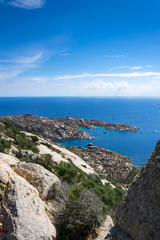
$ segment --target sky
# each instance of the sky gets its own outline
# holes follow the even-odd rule
[[[90,96],[127,96],[160,97],[160,0],[136,0],[132,1],[128,0],[51,0],[0,0],[0,96]]]

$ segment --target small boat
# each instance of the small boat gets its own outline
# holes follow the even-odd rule
[[[92,143],[88,143],[87,146],[88,147],[93,146],[93,144]]]
[[[103,131],[103,133],[107,133],[107,131]]]
[[[111,135],[114,135],[114,133],[111,133]]]

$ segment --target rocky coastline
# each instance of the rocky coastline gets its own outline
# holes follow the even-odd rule
[[[0,117],[0,120],[6,119],[10,121],[17,127],[21,130],[33,133],[50,140],[57,140],[73,138],[76,139],[90,139],[94,138],[90,136],[84,131],[80,130],[80,128],[94,128],[95,126],[107,128],[105,129],[111,129],[123,131],[135,131],[140,130],[136,128],[128,125],[111,123],[106,122],[97,120],[91,120],[79,118],[63,117],[65,118],[52,118],[52,119],[45,117],[38,117],[31,114],[24,114],[26,115],[10,116],[6,116]]]
[[[68,240],[72,239],[79,240],[158,240],[160,233],[160,207],[159,203],[160,195],[160,140],[157,145],[146,165],[138,172],[128,158],[122,155],[104,148],[94,147],[79,148],[74,146],[67,148],[40,137],[28,132],[22,132],[8,121],[0,122],[0,232],[0,239],[5,240],[26,240],[33,239],[37,240],[41,239],[46,240]],[[20,117],[22,126],[25,117],[28,117],[26,126],[30,120],[34,118],[34,124],[41,119],[39,127],[46,118],[39,118],[31,115],[25,116]]]
[[[90,147],[82,147],[70,146],[72,147],[68,147],[68,149],[83,159],[99,174],[110,180],[113,180],[118,183],[126,183],[126,184],[132,181],[134,177],[139,170],[139,168],[133,165],[129,158],[123,155],[105,148],[98,147],[94,146]]]

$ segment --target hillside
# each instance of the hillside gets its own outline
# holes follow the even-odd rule
[[[2,223],[4,228],[2,239],[30,239],[55,239],[58,233],[58,239],[86,239],[89,234],[93,236],[104,221],[108,219],[105,226],[112,226],[112,221],[107,216],[111,211],[113,215],[125,192],[121,189],[106,179],[105,175],[101,174],[81,157],[63,147],[53,143],[33,134],[25,132],[21,132],[8,121],[0,122],[0,190]],[[130,165],[130,171],[133,167],[129,160],[126,159]],[[84,217],[79,219],[77,214]]]

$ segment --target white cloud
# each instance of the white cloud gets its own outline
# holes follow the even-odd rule
[[[115,55],[104,55],[104,57],[109,58],[122,58],[127,57],[123,54],[117,54]]]
[[[31,9],[42,8],[44,6],[45,2],[45,0],[10,0],[12,1],[7,1],[8,5],[10,5],[14,7],[24,8],[27,9]]]
[[[35,55],[31,56],[24,56],[26,57],[22,56],[18,56],[17,58],[9,59],[0,59],[0,63],[11,63],[26,64],[31,64],[37,62],[41,61],[39,60],[42,59],[43,55],[43,52],[40,52]]]
[[[129,68],[132,70],[139,70],[143,68],[143,66],[133,66]]]
[[[11,79],[18,78],[18,76],[27,70],[33,68],[37,67],[41,62],[43,59],[43,52],[40,52],[35,55],[29,56],[22,56],[11,59],[0,59],[0,81],[6,82]]]
[[[62,54],[58,54],[58,56],[70,56],[72,54],[66,53],[60,53]]]
[[[110,77],[119,77],[128,78],[145,77],[158,77],[160,76],[160,72],[132,72],[128,73],[101,73],[95,74],[87,73],[76,75],[70,75],[56,76],[53,78],[58,79],[72,79],[89,78]]]
[[[129,83],[126,81],[115,81],[113,82],[109,81],[105,81],[101,79],[97,79],[96,81],[88,82],[86,81],[82,82],[84,89],[86,89],[89,93],[90,95],[90,91],[93,95],[106,96],[160,96],[160,80],[152,80],[148,82],[140,83]]]
[[[146,65],[148,66],[120,66],[111,68],[110,70],[123,69],[137,70],[139,70],[147,68],[152,68],[152,66],[150,65]]]

